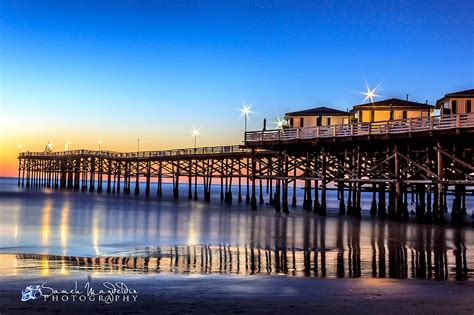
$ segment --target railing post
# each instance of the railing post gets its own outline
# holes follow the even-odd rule
[[[320,136],[320,126],[318,126],[317,129],[316,133],[316,137],[319,138]]]
[[[333,128],[333,136],[336,137],[336,125],[334,125]]]
[[[369,123],[368,128],[368,134],[370,135],[372,132],[372,123]]]
[[[456,117],[456,128],[460,128],[460,114],[457,114]]]
[[[350,135],[353,136],[354,134],[353,135],[354,129],[354,124],[351,124],[350,127]]]
[[[408,119],[409,127],[409,132],[412,132],[412,119]]]
[[[433,130],[434,126],[434,116],[430,116],[432,117],[429,117],[430,121],[430,130]]]

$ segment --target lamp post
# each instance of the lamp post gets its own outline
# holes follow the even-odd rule
[[[65,150],[69,153],[70,146],[71,142],[69,141],[67,141],[65,145]]]
[[[252,113],[251,108],[252,105],[248,105],[243,104],[243,107],[240,109],[241,113],[241,117],[244,116],[244,140],[245,142],[245,138],[247,130],[247,122],[249,114]]]
[[[198,149],[197,148],[197,138],[199,134],[200,136],[200,127],[199,129],[193,128],[193,131],[191,132],[194,138],[194,150]]]
[[[141,139],[137,138],[137,157],[138,155],[138,154],[140,150],[140,140]]]
[[[19,156],[21,154],[22,150],[22,145],[20,144],[16,147],[18,147]]]
[[[197,147],[197,138],[200,134],[200,128],[196,129],[197,128],[193,127],[193,131],[191,132],[194,138],[194,152],[196,155]],[[196,200],[198,199],[197,194],[197,168],[196,171],[194,175],[194,200]],[[190,176],[189,183],[189,194],[188,196],[190,200],[191,198],[191,178]]]
[[[45,152],[47,153],[51,153],[52,151],[52,143],[49,141],[48,141],[45,148]]]
[[[98,140],[98,141],[99,155],[101,152],[101,148],[102,140]]]

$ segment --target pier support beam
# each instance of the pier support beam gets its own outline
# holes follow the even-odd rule
[[[162,197],[162,180],[163,164],[161,160],[158,165],[157,188],[157,197]]]
[[[292,188],[293,189],[292,196],[292,207],[295,208],[297,204],[296,192],[297,184],[297,161],[298,161],[297,157],[294,157],[293,160],[293,176],[294,178],[292,184],[293,185]]]
[[[438,174],[437,188],[435,192],[436,204],[434,216],[435,221],[438,223],[444,223],[443,190],[443,185],[442,181],[443,177],[443,157],[441,151],[441,146],[439,142],[437,144],[437,176]]]
[[[282,212],[285,213],[289,213],[288,200],[288,181],[289,183],[288,176],[288,167],[289,163],[287,154],[285,153],[283,157],[283,165],[282,174],[284,178],[283,183],[282,205]]]
[[[281,159],[282,159],[281,155],[281,151],[278,151],[277,160],[276,178],[275,191],[274,197],[273,204],[274,207],[276,212],[280,212],[281,208],[280,200],[281,188]]]
[[[252,181],[252,193],[250,202],[252,211],[253,210],[257,210],[256,192],[255,188],[256,174],[256,159],[254,150],[252,150],[252,156],[251,160],[252,174],[251,173]]]
[[[319,211],[319,215],[324,216],[326,216],[327,206],[326,197],[326,193],[327,173],[327,159],[326,155],[323,154],[322,159],[322,177],[323,177],[321,181],[321,203]],[[317,192],[318,188],[316,185],[315,189]]]
[[[250,183],[249,185],[250,180],[250,176],[249,171],[251,166],[250,164],[250,160],[248,157],[246,160],[247,164],[246,162],[246,204],[249,204],[250,202]],[[253,161],[253,158],[252,159]]]
[[[374,182],[372,185],[372,199],[371,203],[370,214],[371,216],[375,216],[377,214],[377,210],[376,193],[376,185]]]
[[[136,162],[136,171],[135,188],[135,192],[134,190],[135,195],[139,195],[140,193],[140,185],[139,187],[140,181],[139,179],[140,175],[140,162]]]
[[[150,196],[150,189],[151,171],[151,162],[149,161],[147,162],[146,163],[146,181],[145,192],[145,196],[148,197]]]
[[[176,164],[176,170],[173,174],[173,198],[175,199],[179,199],[179,182],[180,168],[180,164],[179,159]]]

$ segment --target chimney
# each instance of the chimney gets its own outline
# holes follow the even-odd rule
[[[406,94],[406,101],[408,101],[409,95],[410,94]]]
[[[425,104],[428,105],[428,100],[426,100]]]

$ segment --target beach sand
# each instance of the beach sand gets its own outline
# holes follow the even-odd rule
[[[281,276],[180,275],[100,276],[93,277],[90,281],[92,287],[100,287],[104,281],[116,282],[121,280],[129,287],[138,291],[137,302],[115,302],[109,305],[102,302],[57,302],[38,300],[20,302],[21,292],[27,285],[44,283],[55,288],[71,288],[76,280],[81,286],[89,280],[85,273],[55,277],[2,277],[0,284],[0,314],[60,313],[64,312],[68,314],[93,312],[139,314],[144,313],[177,314],[250,313],[269,314],[345,313],[350,314],[398,314],[403,313],[432,314],[474,314],[474,283],[468,282],[417,280],[402,281],[394,279],[331,279],[297,278]]]

